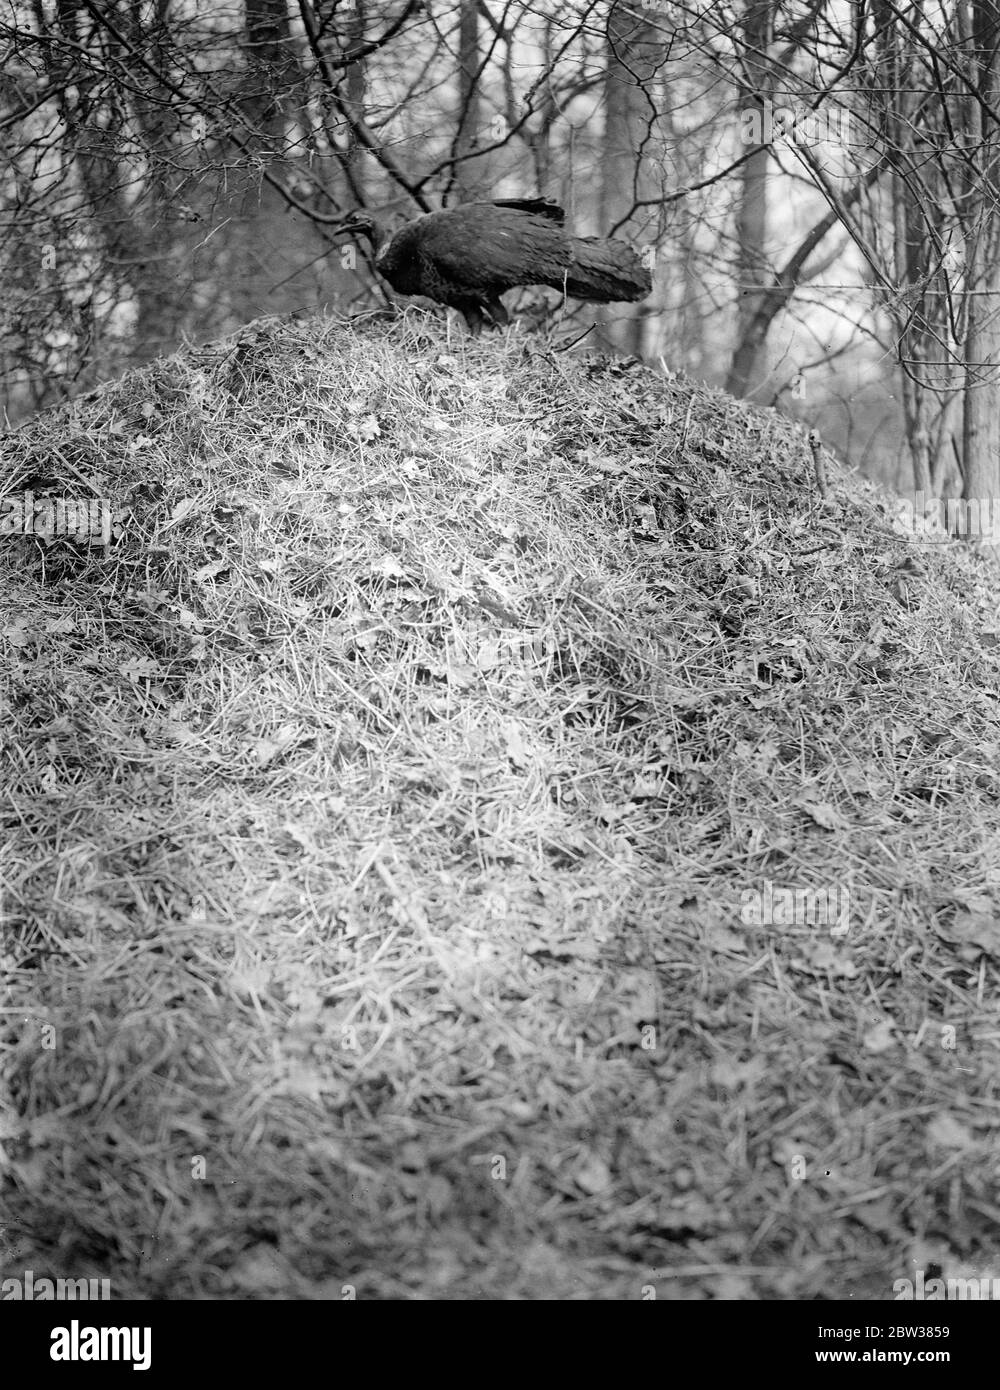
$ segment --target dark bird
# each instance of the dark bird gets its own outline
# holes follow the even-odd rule
[[[642,300],[652,290],[651,275],[634,250],[621,240],[571,236],[564,230],[565,212],[557,204],[541,198],[476,202],[421,216],[385,239],[368,213],[356,213],[340,230],[366,235],[375,250],[375,267],[397,293],[422,295],[460,311],[473,334],[486,324],[505,325],[510,321],[499,295],[518,286],[545,285],[579,300],[601,303]]]

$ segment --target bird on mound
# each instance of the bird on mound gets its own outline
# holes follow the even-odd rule
[[[641,300],[652,290],[651,274],[631,247],[618,239],[572,236],[564,230],[565,210],[549,200],[537,198],[475,202],[421,216],[386,239],[368,213],[355,213],[339,230],[366,235],[375,252],[375,268],[399,294],[424,296],[461,311],[471,332],[478,333],[487,322],[504,327],[510,319],[499,295],[518,286],[545,285],[579,300],[600,303]]]

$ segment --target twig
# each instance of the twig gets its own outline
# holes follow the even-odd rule
[[[808,440],[812,455],[815,475],[818,489],[821,497],[825,500],[829,498],[830,494],[825,464],[822,458],[822,443],[819,431],[814,428],[809,431]]]

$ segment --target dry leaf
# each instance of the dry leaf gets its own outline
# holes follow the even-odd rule
[[[937,926],[938,933],[944,938],[959,946],[969,947],[1000,959],[1000,924],[990,898],[982,896],[970,901],[970,910],[959,910],[949,924]]]
[[[952,1150],[966,1151],[975,1147],[975,1142],[969,1130],[947,1112],[940,1112],[928,1123],[926,1134],[928,1142],[934,1146]]]
[[[895,1031],[897,1025],[890,1019],[884,1019],[878,1023],[864,1034],[864,1046],[866,1051],[873,1054],[879,1054],[888,1050],[896,1045]]]
[[[806,797],[798,798],[798,805],[822,828],[830,830],[841,830],[849,828],[849,822],[832,804]]]
[[[385,578],[406,578],[406,572],[402,567],[399,562],[393,555],[386,553],[371,566],[371,572]]]
[[[609,1167],[599,1155],[591,1150],[586,1150],[573,1168],[573,1177],[578,1186],[586,1193],[594,1195],[609,1188],[613,1182]]]

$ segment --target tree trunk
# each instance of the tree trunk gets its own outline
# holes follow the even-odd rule
[[[346,165],[351,199],[363,206],[367,201],[365,153],[354,136],[350,133]],[[357,119],[364,119],[367,94],[367,76],[365,60],[361,58],[350,63],[346,72],[346,97],[348,108]],[[359,44],[364,40],[365,26],[365,12],[362,2],[357,0],[348,29],[347,40],[348,52],[355,43]]]
[[[997,44],[1000,33],[1000,12],[994,0],[973,0],[968,12],[972,27],[967,39],[970,52],[970,77],[980,100],[968,100],[969,129],[973,148],[979,152],[978,176],[970,188],[966,265],[968,313],[965,341],[965,379],[963,425],[963,498],[991,506],[1000,495],[1000,406],[997,389],[997,365],[1000,360],[1000,298],[1000,220],[995,197],[1000,171],[1000,144],[994,119],[984,119],[983,106],[994,112],[1000,91]],[[989,523],[989,514],[981,522]]]
[[[647,96],[662,58],[662,42],[650,24],[637,15],[635,7],[615,0],[608,16],[606,36],[607,48],[605,75],[605,134],[602,165],[601,210],[604,232],[630,216],[637,198],[651,197],[652,183],[648,150],[655,113]],[[642,305],[615,305],[614,316],[620,325],[613,336],[620,347],[638,356],[642,351],[644,319]]]
[[[755,80],[739,89],[740,112],[756,112],[762,140],[749,143],[750,156],[742,166],[736,214],[737,270],[739,290],[736,345],[726,383],[726,390],[738,397],[748,396],[765,381],[768,371],[766,348],[766,326],[759,332],[763,288],[770,278],[767,257],[768,211],[767,186],[770,151],[766,143],[771,83],[768,67],[764,61],[755,61],[754,54],[766,58],[770,36],[772,6],[759,4],[750,8],[745,17],[745,64]]]
[[[480,61],[478,0],[462,0],[459,27],[459,122],[455,142],[455,154],[460,157],[472,154],[479,143],[481,114],[478,75]],[[478,189],[477,160],[466,158],[456,166],[456,183],[462,202],[475,200]]]

